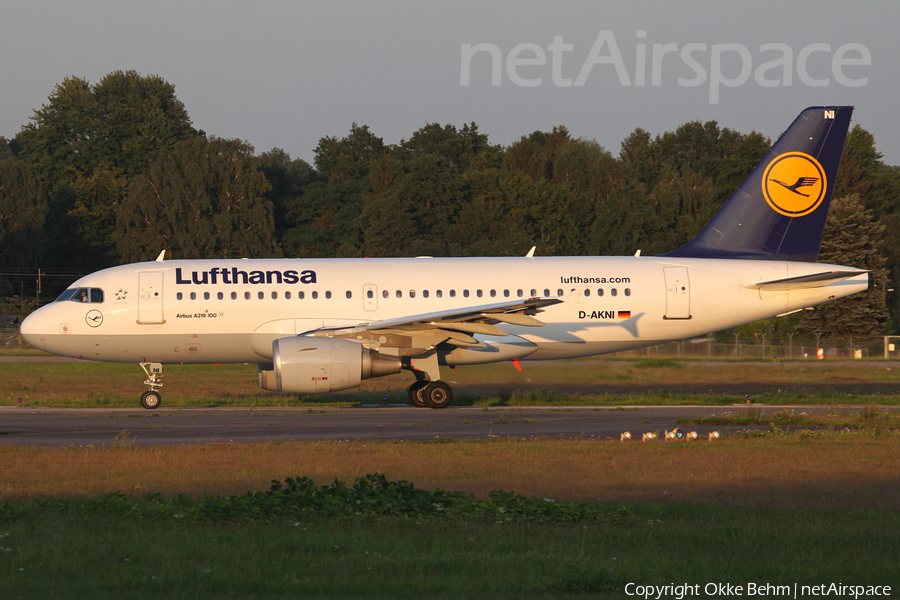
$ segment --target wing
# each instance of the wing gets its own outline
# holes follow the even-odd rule
[[[547,307],[558,304],[566,300],[565,296],[561,298],[531,298],[500,303],[479,305],[449,310],[360,323],[356,325],[315,329],[301,334],[314,337],[333,337],[357,340],[374,349],[379,347],[396,348],[400,356],[416,356],[441,344],[460,347],[483,347],[473,335],[480,334],[494,336],[506,336],[510,334],[497,325],[504,324],[532,327],[541,327],[545,323],[534,317]]]

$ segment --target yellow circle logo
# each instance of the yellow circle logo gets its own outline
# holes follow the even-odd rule
[[[806,215],[816,210],[824,198],[827,187],[827,182],[823,168],[816,159],[805,153],[793,152],[779,155],[767,166],[763,175],[762,186],[763,195],[770,207],[780,214],[791,217],[798,217]]]

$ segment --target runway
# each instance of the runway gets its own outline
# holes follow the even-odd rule
[[[300,441],[347,441],[360,440],[419,441],[444,439],[481,440],[504,438],[565,438],[618,439],[622,432],[629,431],[640,440],[640,434],[674,429],[678,418],[706,416],[744,409],[744,405],[721,407],[695,406],[659,407],[533,407],[511,408],[453,407],[443,410],[418,409],[405,405],[375,405],[370,407],[313,409],[301,408],[162,408],[150,412],[139,409],[71,409],[0,407],[0,445],[7,446],[112,447],[117,437],[137,446]],[[705,439],[707,432],[717,429],[726,434],[738,429],[767,429],[762,427],[681,426],[683,430],[695,430]],[[825,407],[793,407],[798,411],[823,411]],[[769,414],[784,407],[765,406]]]

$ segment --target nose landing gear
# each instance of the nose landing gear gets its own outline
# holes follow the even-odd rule
[[[163,368],[161,363],[140,363],[141,368],[143,369],[148,379],[143,383],[151,388],[141,395],[140,403],[144,409],[155,409],[159,407],[161,403],[161,396],[159,392],[163,384],[161,382]]]

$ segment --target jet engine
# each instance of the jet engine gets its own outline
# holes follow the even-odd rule
[[[359,343],[342,339],[303,337],[284,337],[273,341],[273,363],[258,365],[260,387],[267,390],[291,393],[314,393],[338,391],[358,387],[361,380],[398,373],[402,364],[398,357],[381,354],[366,347]]]

